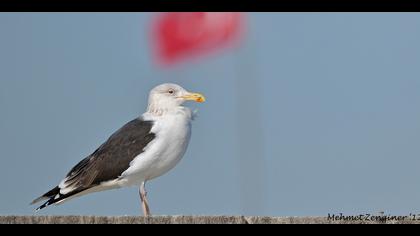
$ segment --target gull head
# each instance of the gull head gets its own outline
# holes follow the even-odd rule
[[[205,97],[202,94],[190,92],[186,90],[180,86],[176,84],[170,83],[166,83],[157,86],[151,90],[149,96],[148,111],[154,113],[159,112],[159,113],[175,109],[181,106],[184,102],[189,101],[193,101],[201,103],[205,101]]]

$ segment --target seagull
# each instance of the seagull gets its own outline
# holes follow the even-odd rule
[[[179,163],[186,151],[191,135],[191,123],[194,115],[190,109],[183,106],[184,102],[189,101],[204,102],[205,98],[202,94],[189,92],[177,84],[165,83],[154,88],[150,91],[147,111],[137,118],[129,122],[110,136],[108,140],[101,145],[91,154],[74,166],[57,186],[33,201],[31,204],[47,201],[36,209],[38,211],[50,205],[57,205],[76,197],[96,192],[132,186],[139,186],[139,192],[142,209],[145,216],[151,216],[145,187],[146,182],[165,174]]]

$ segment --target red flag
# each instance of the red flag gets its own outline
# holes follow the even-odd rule
[[[222,46],[232,41],[240,35],[242,23],[242,14],[225,12],[220,13],[204,12],[193,12],[189,13],[164,13],[159,15],[156,20],[156,25],[154,25],[153,40],[159,61],[164,64],[171,64],[179,60],[192,56],[205,53],[211,50]]]

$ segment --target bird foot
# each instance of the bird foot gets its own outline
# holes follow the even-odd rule
[[[145,189],[145,184],[141,184],[143,185],[140,188],[140,196],[142,208],[143,214],[146,218],[147,217],[151,216],[150,210],[147,198],[147,191]]]

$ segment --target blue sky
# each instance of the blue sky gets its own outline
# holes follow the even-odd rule
[[[193,136],[187,152],[181,163],[168,174],[150,182],[148,188],[152,213],[159,215],[173,214],[302,216],[335,213],[356,214],[384,212],[391,214],[419,213],[420,185],[420,108],[420,13],[253,13],[247,15],[248,33],[240,46],[212,53],[207,57],[183,63],[173,68],[162,69],[154,64],[148,33],[153,13],[0,13],[0,188],[0,214],[35,214],[29,202],[57,184],[73,165],[89,154],[124,123],[145,112],[148,90],[163,82],[175,82],[189,90],[204,93],[208,100],[203,104],[187,104],[200,112],[193,124]],[[88,195],[55,207],[50,207],[36,214],[139,215],[140,209],[137,188],[128,188]]]

